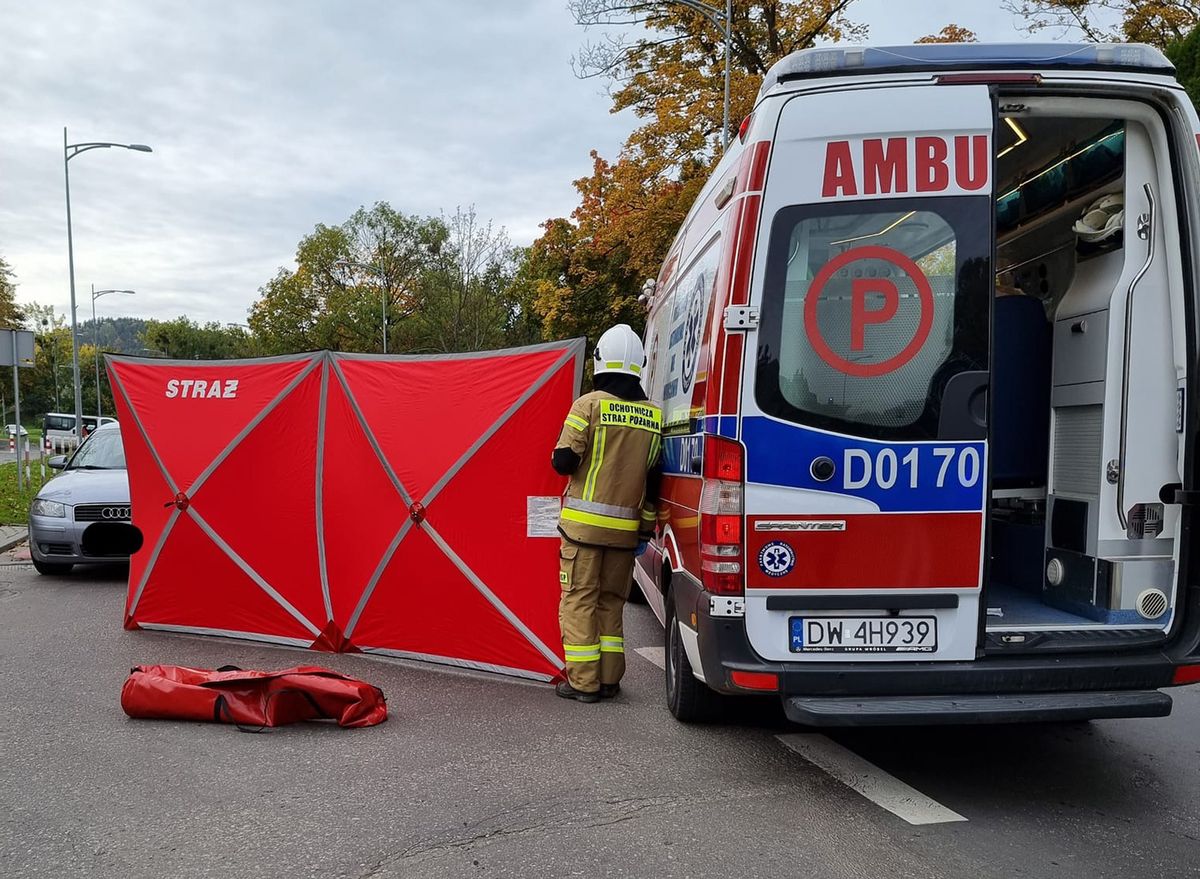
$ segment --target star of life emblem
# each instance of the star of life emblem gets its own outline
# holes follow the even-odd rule
[[[765,545],[760,552],[758,557],[760,568],[769,577],[782,577],[789,573],[794,567],[796,559],[794,551],[788,543],[781,541],[774,541]]]

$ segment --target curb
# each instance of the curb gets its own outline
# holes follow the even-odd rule
[[[29,539],[28,528],[26,528],[16,537],[0,543],[0,553],[6,552],[14,548]]]

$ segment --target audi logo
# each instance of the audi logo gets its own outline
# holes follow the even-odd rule
[[[127,507],[106,507],[101,510],[101,517],[106,520],[129,520],[131,516],[131,510]]]

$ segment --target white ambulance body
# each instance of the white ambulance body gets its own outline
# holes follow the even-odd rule
[[[1200,680],[1200,594],[1195,543],[1197,310],[1200,174],[1196,113],[1165,58],[1151,47],[1129,45],[972,45],[812,49],[787,56],[768,73],[755,108],[688,215],[649,297],[647,391],[664,409],[664,485],[658,538],[638,564],[635,578],[667,630],[667,701],[680,720],[700,719],[721,702],[717,694],[778,693],[790,719],[815,724],[986,722],[1166,715],[1172,705],[1164,687]]]

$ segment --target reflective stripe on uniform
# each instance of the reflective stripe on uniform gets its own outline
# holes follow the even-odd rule
[[[639,365],[631,363],[625,363],[621,361],[608,361],[605,365],[605,369],[620,369],[627,368],[635,375],[641,376],[641,368]]]
[[[565,420],[565,425],[573,428],[578,431],[582,432],[586,431],[588,424],[586,420],[579,416],[570,413]]]
[[[639,528],[640,520],[620,518],[585,512],[564,507],[561,513],[561,520],[621,531],[636,532]]]
[[[624,653],[624,642],[623,637],[600,635],[600,651],[611,653]]]
[[[601,644],[585,645],[573,645],[564,643],[563,647],[566,661],[571,662],[581,662],[598,661],[600,658],[601,649]]]
[[[656,510],[652,509],[643,509],[641,513],[641,522],[654,522],[657,518]]]
[[[652,437],[648,459],[648,468],[653,466],[660,452],[661,440],[660,435],[656,434]]]
[[[638,513],[637,509],[566,496],[563,501],[563,506],[569,509],[624,519],[633,519]]]
[[[606,428],[601,427],[596,431],[593,441],[590,465],[583,492],[583,500],[593,500],[595,493],[595,484],[602,465],[606,438]]]

